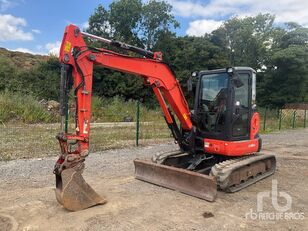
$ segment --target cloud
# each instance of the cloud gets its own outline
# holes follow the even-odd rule
[[[41,31],[37,29],[33,29],[31,30],[33,33],[40,34],[41,34]]]
[[[183,0],[167,0],[173,6],[173,10],[175,14],[182,17],[186,17],[204,19],[222,20],[228,18],[232,16],[236,16],[255,15],[259,13],[270,13],[276,15],[276,22],[279,23],[293,21],[305,26],[308,25],[308,1],[298,0],[281,0],[277,1],[261,0],[255,1],[257,0],[211,0],[205,3],[201,1]]]
[[[0,11],[2,12],[8,10],[8,9],[13,7],[17,5],[17,3],[12,1],[6,0],[0,0]]]
[[[53,55],[57,56],[59,55],[60,45],[61,47],[61,42],[59,41],[55,41],[57,42],[51,42],[44,45],[36,45],[34,50],[26,48],[20,47],[15,49],[11,49],[12,51],[16,51],[26,53],[42,55]]]
[[[31,32],[25,32],[23,29],[27,24],[25,19],[13,16],[14,15],[6,14],[4,15],[0,14],[0,40],[1,42],[10,41],[16,40],[27,41],[33,40],[33,36]]]
[[[12,51],[16,51],[24,53],[37,54],[43,55],[45,53],[39,53],[41,52],[30,50],[32,49],[25,48],[19,47],[21,48],[12,49]]]
[[[184,17],[194,17],[192,18],[201,17],[205,18],[209,17],[214,18],[219,18],[225,16],[227,16],[236,12],[238,12],[238,9],[236,5],[236,2],[246,2],[243,0],[236,0],[232,1],[228,0],[211,0],[207,3],[203,3],[199,1],[181,0],[168,0],[168,1],[173,7],[174,13],[177,15]],[[250,1],[252,0],[248,0],[246,1]]]
[[[47,54],[51,55],[55,55],[58,56],[59,54],[61,43],[60,41],[57,41],[52,43],[48,43],[45,45],[45,49],[47,49]]]
[[[205,20],[196,20],[189,23],[189,26],[187,30],[186,29],[186,34],[192,36],[202,36],[206,33],[209,33],[216,29],[220,26],[222,25],[223,21],[219,21],[211,20],[203,19]]]

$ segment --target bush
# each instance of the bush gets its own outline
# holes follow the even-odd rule
[[[48,123],[58,121],[58,118],[51,113],[46,110],[35,98],[30,95],[22,95],[18,93],[2,92],[0,95],[0,122],[4,123],[7,122],[18,121],[26,123],[40,123],[38,122]]]
[[[97,122],[123,122],[124,117],[131,116],[133,119],[133,121],[136,121],[137,101],[131,100],[126,101],[119,97],[107,98],[109,99],[92,96],[92,121]],[[160,120],[164,117],[161,114],[160,109],[152,110],[145,107],[144,105],[140,104],[140,119],[143,121],[155,121]]]
[[[20,93],[13,92],[0,92],[0,123],[14,122],[33,123],[46,123],[59,122],[59,116],[47,110],[36,98],[31,95],[24,95]],[[107,98],[109,99],[92,96],[92,122],[123,122],[125,117],[132,117],[133,121],[136,121],[137,101],[132,100],[126,101],[119,97]],[[153,110],[147,108],[140,103],[140,120],[148,122],[151,121],[163,121],[163,117],[161,112],[159,109]],[[70,112],[70,121],[73,121],[74,112]]]

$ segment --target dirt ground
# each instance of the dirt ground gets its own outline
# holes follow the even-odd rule
[[[0,162],[0,230],[84,230],[216,230],[308,230],[308,129],[263,135],[264,145],[263,152],[277,154],[277,170],[274,175],[239,192],[232,194],[219,192],[216,201],[212,203],[134,179],[133,158],[148,158],[155,152],[176,148],[173,143],[144,147],[106,151],[90,155],[87,160],[84,177],[99,193],[107,197],[109,203],[78,212],[69,212],[64,209],[56,202],[54,194],[54,177],[52,173],[52,169],[56,158],[49,158],[22,160],[17,160],[6,162]],[[252,213],[256,213],[257,207],[257,193],[271,191],[273,178],[278,181],[278,194],[284,192],[290,195],[292,200],[291,208],[285,212],[288,219],[273,219],[272,215],[265,219],[256,219]],[[263,215],[270,214],[278,215],[270,198],[266,198],[263,202]],[[279,206],[283,206],[287,201],[279,196],[278,200]]]

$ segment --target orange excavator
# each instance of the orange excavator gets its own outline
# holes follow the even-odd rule
[[[93,69],[93,65],[99,65],[109,69],[136,75],[144,80],[144,85],[152,88],[162,110],[166,122],[179,148],[168,152],[156,153],[151,160],[134,159],[135,178],[187,194],[209,201],[214,201],[217,193],[217,189],[228,192],[235,192],[252,184],[274,173],[276,165],[275,155],[265,155],[259,153],[262,143],[259,134],[260,118],[256,108],[256,73],[252,68],[244,67],[232,67],[215,70],[194,72],[188,83],[188,90],[194,93],[194,107],[190,110],[175,74],[171,67],[163,61],[161,52],[152,52],[117,41],[104,38],[83,32],[77,27],[73,25],[68,25],[65,30],[60,51],[61,73],[60,106],[61,122],[61,131],[57,136],[61,149],[60,155],[55,165],[54,172],[56,179],[56,199],[68,210],[75,211],[87,208],[98,204],[104,204],[107,200],[95,192],[93,188],[87,184],[82,176],[85,159],[89,154],[89,143]],[[70,85],[72,85],[76,105],[75,122],[75,129],[73,133],[68,133],[68,94],[70,90]],[[85,42],[84,36],[91,40],[96,40],[126,51],[130,54],[135,53],[135,56],[121,54],[107,49],[88,46]]]

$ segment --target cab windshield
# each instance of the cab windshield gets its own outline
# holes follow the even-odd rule
[[[215,132],[219,132],[223,131],[224,126],[226,117],[227,104],[228,82],[229,77],[227,73],[219,73],[215,74],[206,74],[201,77],[201,88],[200,111],[203,114],[202,119],[202,126],[205,131]]]

